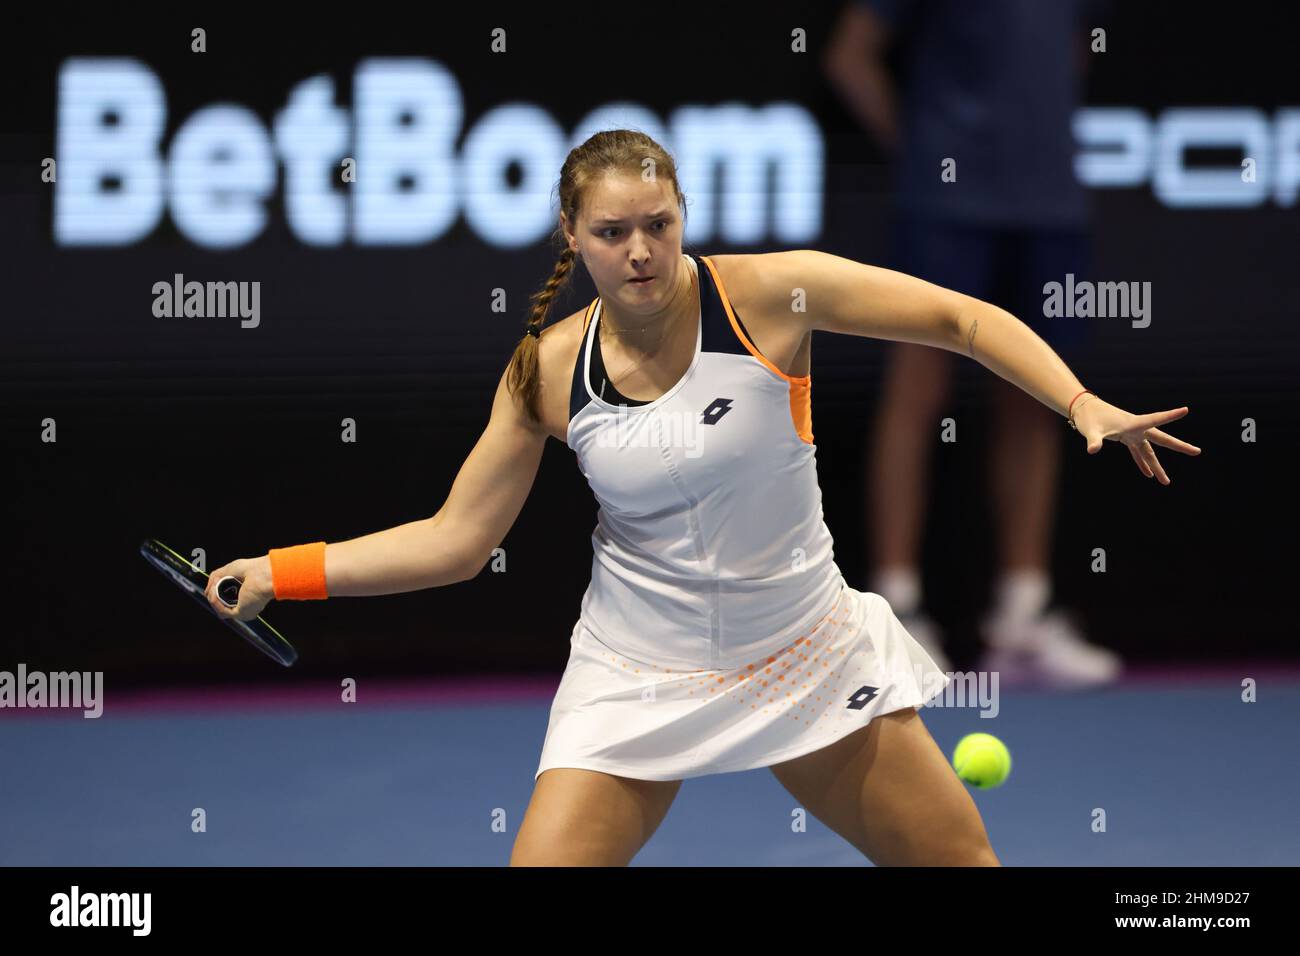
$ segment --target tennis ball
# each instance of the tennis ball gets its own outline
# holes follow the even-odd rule
[[[958,743],[953,753],[952,762],[954,768],[960,778],[978,788],[989,788],[998,786],[1006,780],[1011,770],[1011,757],[1005,744],[995,736],[985,733],[972,733],[963,737]]]

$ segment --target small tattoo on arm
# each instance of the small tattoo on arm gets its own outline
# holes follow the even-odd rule
[[[968,338],[968,351],[973,358],[973,343],[976,333],[978,325],[978,321],[977,319],[973,321]]]

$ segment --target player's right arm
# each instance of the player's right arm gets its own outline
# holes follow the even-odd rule
[[[346,541],[327,544],[325,552],[326,591],[331,596],[371,596],[405,592],[456,583],[476,576],[514,523],[534,482],[547,436],[546,430],[528,417],[520,401],[509,393],[504,372],[498,385],[487,426],[459,470],[444,504],[434,515]],[[235,561],[210,573],[208,599],[220,616],[251,620],[274,598],[269,555]],[[227,609],[215,595],[215,582],[227,574],[242,580],[238,608]]]
[[[467,580],[477,575],[516,520],[535,480],[547,435],[539,427],[528,422],[520,405],[508,394],[504,373],[498,385],[488,424],[461,467],[441,508],[431,517],[326,547],[326,589],[331,596],[374,596],[436,587]]]

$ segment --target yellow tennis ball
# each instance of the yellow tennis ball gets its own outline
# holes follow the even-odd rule
[[[972,733],[963,737],[958,743],[953,753],[952,762],[954,769],[960,778],[978,788],[989,788],[998,786],[1006,780],[1011,770],[1011,758],[1007,748],[999,738],[986,733]]]

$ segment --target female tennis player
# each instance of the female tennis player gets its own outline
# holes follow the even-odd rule
[[[567,155],[559,181],[561,253],[550,280],[533,297],[525,333],[498,384],[489,422],[435,516],[344,542],[306,544],[231,563],[211,573],[244,581],[235,610],[208,594],[217,614],[251,620],[271,600],[391,594],[474,578],[510,529],[531,489],[548,435],[572,448],[599,504],[591,579],[570,639],[570,656],[552,707],[531,799],[513,847],[511,865],[627,864],[660,825],[684,778],[767,767],[803,807],[879,865],[999,865],[976,807],[916,711],[950,680],[901,625],[882,596],[848,587],[833,559],[831,536],[823,520],[810,409],[810,345],[813,330],[918,343],[969,355],[1068,418],[1094,454],[1107,439],[1125,444],[1142,474],[1169,482],[1151,446],[1200,453],[1156,427],[1185,416],[1187,408],[1133,415],[1086,391],[1058,356],[1021,321],[991,305],[891,271],[811,250],[711,257],[682,253],[686,203],[671,156],[640,131],[616,130],[597,133]],[[543,329],[548,309],[581,260],[599,292],[592,304]]]

